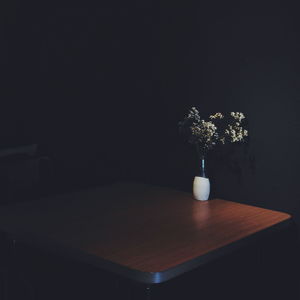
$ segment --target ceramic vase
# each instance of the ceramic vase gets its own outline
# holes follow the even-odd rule
[[[210,183],[209,178],[206,177],[205,167],[206,167],[205,161],[205,157],[201,157],[200,162],[200,169],[199,176],[195,176],[194,178],[193,185],[193,195],[196,200],[198,200],[205,201],[209,199],[210,189]]]

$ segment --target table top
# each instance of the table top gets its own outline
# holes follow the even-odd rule
[[[0,210],[0,231],[7,233],[15,238],[43,248],[84,261],[96,266],[142,283],[158,283],[168,280],[209,261],[223,254],[225,249],[230,249],[239,242],[275,226],[285,223],[292,218],[289,214],[224,200],[218,199],[203,201],[194,200],[191,194],[166,188],[134,183],[120,183],[107,186],[47,198],[37,201],[4,206]]]

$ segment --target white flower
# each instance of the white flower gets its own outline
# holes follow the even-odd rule
[[[221,114],[223,113],[218,112],[213,115],[210,115],[209,118],[212,119],[222,119],[225,117]]]
[[[242,121],[245,117],[243,113],[239,112],[231,112],[230,114],[231,118],[228,119],[228,123],[222,124],[221,119],[225,119],[222,113],[218,112],[209,116],[209,121],[204,121],[206,120],[200,118],[199,111],[194,107],[192,107],[189,112],[189,114],[185,117],[184,122],[180,122],[181,128],[185,128],[189,138],[189,142],[197,145],[198,149],[203,153],[212,148],[218,143],[225,144],[227,141],[232,143],[239,142],[243,142],[245,137],[248,136],[248,131],[243,128]],[[216,119],[220,125],[219,129],[214,122]]]
[[[187,117],[189,119],[193,119],[197,121],[198,122],[200,121],[200,117],[199,112],[195,107],[192,107]]]
[[[239,121],[237,122],[241,122],[241,120],[245,118],[244,114],[240,112],[231,112],[230,115],[235,119]]]

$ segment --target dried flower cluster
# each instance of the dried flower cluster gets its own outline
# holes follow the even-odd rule
[[[201,120],[198,124],[194,124],[190,127],[191,133],[194,138],[197,142],[198,143],[202,144],[208,150],[213,146],[215,145],[218,139],[217,128],[211,121],[207,121]]]
[[[231,116],[234,120],[233,124],[228,124],[227,128],[225,130],[225,135],[229,138],[231,142],[239,142],[243,141],[246,136],[248,136],[248,131],[243,128],[242,124],[241,124],[243,119],[245,119],[245,117],[243,113],[239,112],[231,112]],[[224,142],[225,144],[225,140],[224,138]]]
[[[213,114],[215,115],[210,115],[209,118],[212,119],[223,119],[224,117],[222,113],[216,112],[218,113]]]
[[[214,114],[209,116],[210,121],[206,121],[200,118],[199,111],[194,107],[192,107],[187,115],[182,122],[179,123],[179,127],[181,132],[188,136],[188,141],[193,144],[195,144],[200,155],[205,155],[205,153],[219,143],[224,144],[227,142],[235,143],[238,142],[243,142],[248,135],[248,131],[244,128],[242,123],[245,118],[244,114],[240,112],[231,112],[227,119],[222,113],[218,112]]]

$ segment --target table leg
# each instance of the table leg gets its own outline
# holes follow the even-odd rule
[[[3,285],[2,288],[2,296],[4,300],[9,300],[9,295],[8,290],[9,288],[8,283],[9,285],[8,280],[8,273],[7,271],[3,274],[2,285]]]
[[[146,286],[145,291],[145,299],[147,300],[151,300],[151,287],[150,286]]]
[[[8,251],[7,264],[5,270],[3,286],[3,296],[5,300],[9,300],[11,297],[11,293],[10,287],[11,285],[15,285],[13,281],[14,280],[15,262],[15,253],[16,241],[15,239],[12,239],[8,240]]]
[[[153,295],[153,293],[151,285],[136,285],[132,286],[132,293],[130,298],[128,299],[133,300],[154,300]]]
[[[5,297],[7,297],[7,299],[11,299],[10,295],[12,290],[10,290],[11,286],[16,286],[20,283],[23,284],[23,285],[27,292],[30,300],[34,300],[35,298],[35,290],[26,273],[23,273],[21,267],[17,251],[17,242],[14,238],[10,242],[9,260],[8,265],[7,276],[5,285],[6,285],[4,290],[5,292]],[[13,299],[15,297],[13,296],[12,296]]]

